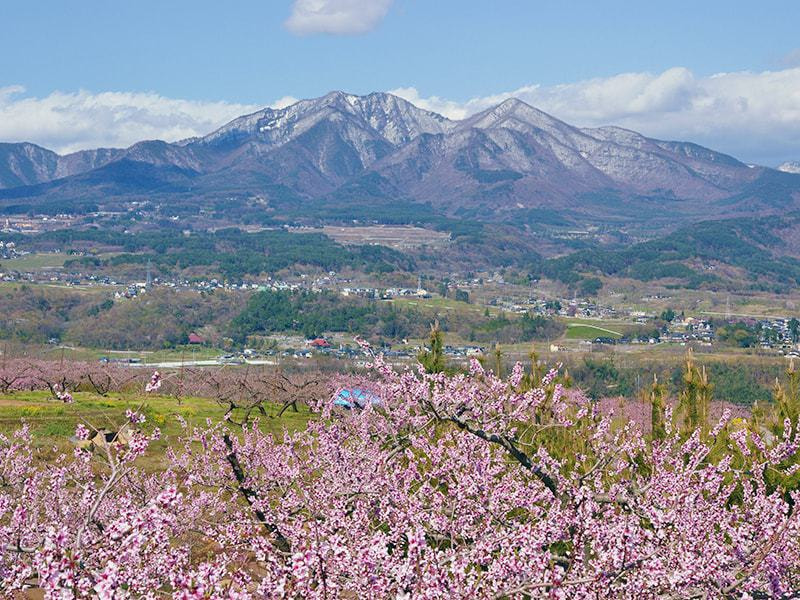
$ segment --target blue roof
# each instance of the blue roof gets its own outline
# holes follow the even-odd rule
[[[357,388],[343,388],[338,392],[333,401],[334,405],[341,406],[348,409],[357,408],[364,408],[367,404],[380,405],[381,401],[380,397],[369,391]]]

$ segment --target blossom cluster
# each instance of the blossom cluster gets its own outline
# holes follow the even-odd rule
[[[145,434],[139,413],[128,414],[129,439],[42,465],[34,460],[27,428],[0,443],[0,592],[38,587],[50,598],[390,598],[521,598],[788,597],[800,583],[800,494],[787,483],[795,469],[798,438],[796,424],[785,423],[782,436],[770,436],[724,417],[708,431],[686,434],[669,425],[664,439],[650,440],[634,424],[618,422],[583,396],[562,387],[554,370],[536,382],[518,365],[505,381],[473,362],[469,373],[454,375],[394,370],[377,357],[370,376],[336,382],[366,390],[381,400],[347,410],[328,400],[310,403],[317,413],[305,429],[275,436],[263,432],[256,420],[238,428],[227,422],[186,430],[183,441],[167,451],[167,468],[153,474],[137,466],[135,459],[145,453],[155,434]],[[88,436],[85,426],[75,437]]]

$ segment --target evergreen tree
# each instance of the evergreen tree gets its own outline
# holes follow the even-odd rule
[[[494,372],[497,377],[502,377],[502,353],[501,348],[499,343],[496,342],[493,354],[494,358]]]
[[[659,383],[657,375],[653,375],[653,382],[649,389],[644,392],[644,399],[650,405],[651,413],[651,427],[653,440],[666,438],[666,431],[664,417],[664,407],[666,392],[666,387]]]
[[[709,411],[713,387],[704,366],[699,368],[695,365],[693,354],[690,349],[687,355],[684,372],[682,380],[683,388],[679,396],[679,410],[683,417],[684,432],[689,434],[699,427],[704,431],[707,427]]]
[[[439,373],[445,370],[444,342],[443,333],[439,326],[438,319],[431,326],[431,331],[429,339],[430,349],[422,351],[417,357],[427,373]]]
[[[800,322],[797,318],[793,318],[789,321],[788,326],[791,337],[793,343],[797,343],[800,338]]]
[[[793,359],[786,370],[787,382],[786,388],[782,385],[777,378],[773,387],[773,398],[778,408],[780,424],[781,428],[784,419],[789,419],[793,427],[797,426],[798,416],[800,416],[800,374],[795,367]]]

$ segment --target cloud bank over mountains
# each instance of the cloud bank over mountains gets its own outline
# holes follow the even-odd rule
[[[92,93],[87,91],[69,92],[55,92],[40,98],[25,95],[25,88],[19,85],[0,87],[0,141],[9,142],[30,141],[61,153],[97,147],[126,147],[142,139],[158,139],[173,141],[204,134],[235,117],[264,107],[228,102],[207,102],[167,98],[155,93],[111,92]]]
[[[680,66],[660,73],[628,73],[552,86],[532,85],[462,101],[426,95],[412,86],[389,90],[417,105],[458,120],[514,96],[572,124],[586,127],[616,124],[657,138],[693,141],[733,155],[745,161],[774,166],[784,161],[800,159],[800,67],[761,72],[739,71],[701,77]],[[236,117],[264,107],[223,101],[198,101],[167,98],[155,93],[103,92],[54,92],[44,97],[28,96],[22,86],[0,87],[0,141],[31,141],[62,153],[92,147],[124,147],[146,138],[173,141],[205,134]],[[346,7],[346,1],[304,0],[321,10],[330,4]],[[270,104],[281,108],[296,101],[289,95]]]
[[[516,97],[572,124],[588,127],[614,124],[662,139],[690,140],[729,153],[744,160],[771,165],[800,156],[800,67],[760,72],[741,71],[698,77],[688,69],[676,67],[658,74],[644,73],[625,73],[606,78],[598,78],[552,86],[529,85],[513,90],[458,102],[435,96],[425,96],[413,87],[396,89],[391,92],[425,108],[458,120],[510,97]]]

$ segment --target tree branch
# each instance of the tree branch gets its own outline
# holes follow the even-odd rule
[[[289,542],[283,535],[275,524],[268,522],[266,516],[263,511],[255,507],[254,503],[258,500],[258,496],[254,490],[246,485],[247,478],[242,467],[235,450],[231,438],[226,432],[223,436],[223,440],[228,450],[226,458],[230,465],[237,483],[238,490],[252,508],[258,520],[275,538],[273,542],[274,546],[282,553],[287,555],[291,553],[291,546]]]

